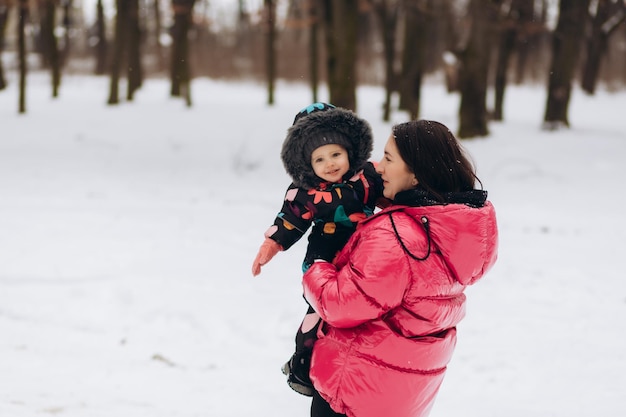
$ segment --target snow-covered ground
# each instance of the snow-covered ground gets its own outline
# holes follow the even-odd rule
[[[279,158],[280,145],[295,113],[312,100],[306,86],[279,83],[275,107],[266,106],[265,87],[249,82],[234,83],[194,80],[192,109],[169,97],[167,81],[151,80],[138,92],[135,102],[106,107],[108,79],[89,77],[64,77],[60,98],[51,100],[48,75],[36,74],[28,78],[27,115],[17,115],[16,79],[0,96],[0,417],[47,416],[73,417],[308,416],[309,400],[288,389],[279,367],[292,354],[294,333],[304,312],[299,273],[305,241],[277,257],[254,279],[249,270],[264,232],[279,209],[288,180]],[[540,131],[545,102],[544,87],[509,87],[503,123],[491,123],[491,137],[464,141],[497,210],[501,235],[499,261],[486,278],[468,291],[468,315],[459,327],[459,344],[431,416],[500,417],[623,417],[626,413],[626,293],[625,264],[626,92],[587,97],[575,89],[570,107],[571,130],[552,132]],[[442,85],[425,85],[421,115],[457,129],[458,95],[447,95]],[[392,124],[380,122],[383,91],[365,86],[358,91],[359,114],[371,122],[376,140],[373,158],[378,160]],[[396,113],[393,122],[406,121],[405,114]]]

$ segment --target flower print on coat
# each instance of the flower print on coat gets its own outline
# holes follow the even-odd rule
[[[375,206],[382,195],[382,182],[372,163],[367,163],[364,169],[356,173],[348,174],[342,183],[321,183],[315,189],[303,189],[291,184],[286,192],[283,206],[276,218],[274,223],[265,234],[278,243],[286,250],[301,238],[312,225],[313,229],[312,233],[336,234],[340,227],[344,241],[354,232],[357,223],[373,214]],[[310,251],[306,249],[305,264],[310,264],[312,260]],[[345,241],[338,246],[343,246]]]
[[[333,199],[332,192],[323,190],[310,189],[307,194],[313,197],[313,204],[317,204],[323,201],[326,203],[331,203]]]

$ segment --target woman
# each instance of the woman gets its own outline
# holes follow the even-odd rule
[[[483,276],[497,258],[497,229],[495,213],[485,191],[473,189],[477,178],[457,139],[445,126],[437,122],[420,120],[394,126],[385,148],[384,155],[377,168],[383,179],[385,196],[394,202],[391,206],[364,220],[332,264],[319,258],[303,277],[304,296],[325,322],[318,334],[319,339],[314,346],[310,373],[315,389],[311,410],[311,417],[333,416],[366,417],[421,417],[429,414],[455,345],[457,324],[464,316],[465,288]]]

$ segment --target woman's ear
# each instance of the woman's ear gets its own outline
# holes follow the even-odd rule
[[[413,186],[417,186],[419,182],[416,178],[414,175],[412,180],[411,183]]]

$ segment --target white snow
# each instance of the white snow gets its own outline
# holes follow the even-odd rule
[[[267,107],[264,86],[250,82],[230,83],[200,79],[192,82],[193,108],[168,97],[169,84],[162,80],[148,80],[132,102],[107,107],[108,78],[64,77],[59,99],[52,100],[48,74],[33,74],[28,77],[27,115],[17,115],[17,80],[0,93],[0,417],[45,416],[81,417],[308,416],[309,399],[289,390],[279,366],[292,354],[294,333],[307,307],[301,298],[300,267],[305,241],[275,258],[256,279],[250,275],[251,262],[280,205],[289,181],[278,158],[282,140],[297,111],[312,101],[305,85],[278,83],[275,106]],[[626,92],[585,95],[575,88],[569,111],[572,129],[554,132],[540,131],[545,102],[545,87],[508,87],[504,123],[490,123],[490,137],[464,141],[497,210],[501,236],[499,261],[485,279],[468,290],[468,315],[460,325],[457,349],[431,416],[502,417],[621,417],[626,415],[626,291],[625,266]],[[459,98],[438,85],[424,86],[421,117],[441,121],[456,131]],[[392,124],[381,122],[383,90],[364,86],[358,90],[359,114],[371,122],[376,140],[373,159],[379,159]],[[406,121],[405,114],[395,113],[394,122]]]

